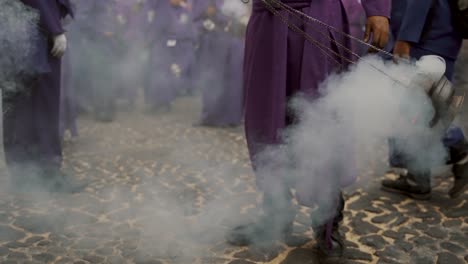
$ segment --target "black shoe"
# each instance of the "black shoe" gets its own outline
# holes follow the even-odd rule
[[[400,175],[398,179],[394,180],[389,180],[387,179],[382,181],[382,190],[390,192],[402,194],[417,200],[429,200],[431,197],[431,188],[423,186],[417,183],[412,175],[408,174],[407,176],[402,176]]]
[[[341,235],[338,230],[337,226],[333,227],[332,231],[331,236],[327,237],[326,230],[326,225],[319,227],[316,231],[316,239],[317,243],[316,248],[318,251],[320,256],[324,258],[338,258],[343,256],[344,248],[343,239]]]
[[[95,117],[97,121],[104,122],[109,123],[107,122],[112,122],[114,119],[114,113],[109,112],[105,111],[101,112],[96,113]]]
[[[61,177],[63,178],[56,179],[50,187],[50,191],[52,192],[65,193],[79,193],[85,190],[86,188],[89,184],[88,183],[84,183],[73,181],[70,179],[65,177]]]
[[[273,241],[272,237],[269,236],[268,233],[261,224],[255,223],[243,225],[236,227],[232,230],[226,235],[226,239],[229,244],[236,246],[248,246],[252,244],[258,244],[256,243],[263,244],[272,243]]]
[[[455,178],[455,180],[452,188],[449,192],[450,197],[453,198],[457,198],[461,196],[468,188],[468,162],[464,162],[463,164],[458,163],[453,165],[452,171]]]
[[[284,230],[282,239],[285,244],[290,247],[300,247],[312,240],[308,237],[302,235],[298,235],[294,234],[292,229],[292,225],[291,224],[291,228],[287,228]]]
[[[48,171],[47,175],[43,175],[44,181],[44,186],[46,190],[50,192],[63,193],[78,193],[83,191],[90,183],[78,182],[72,180],[70,176],[60,171],[54,170],[56,171]]]

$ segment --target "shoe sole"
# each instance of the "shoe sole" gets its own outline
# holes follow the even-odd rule
[[[430,200],[431,198],[431,194],[419,194],[411,193],[403,191],[382,186],[381,188],[382,190],[387,192],[401,194],[407,196],[416,200]]]
[[[462,187],[456,188],[457,185],[453,185],[455,186],[450,190],[450,196],[452,199],[456,199],[460,197],[467,189],[468,191],[468,180],[464,180],[461,184]]]

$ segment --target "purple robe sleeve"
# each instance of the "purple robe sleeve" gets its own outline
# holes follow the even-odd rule
[[[391,6],[391,0],[362,0],[362,5],[366,13],[367,17],[376,16],[383,16],[389,18],[390,18]]]
[[[60,3],[55,0],[21,0],[24,4],[29,6],[39,11],[40,17],[39,25],[42,31],[49,36],[54,36],[59,35],[65,32],[61,24],[61,18]]]

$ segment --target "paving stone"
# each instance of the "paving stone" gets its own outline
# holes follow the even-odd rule
[[[396,218],[396,215],[392,213],[388,214],[386,214],[379,216],[377,216],[371,219],[372,222],[378,224],[389,223]]]
[[[283,264],[299,264],[297,263],[306,264],[314,264],[319,263],[319,259],[317,255],[317,253],[310,249],[298,248],[293,250],[287,255],[287,257],[280,263]]]
[[[413,248],[414,248],[413,243],[410,243],[403,240],[399,240],[395,242],[395,245],[400,248],[404,250],[405,252],[410,253],[412,252]]]
[[[405,252],[396,245],[392,245],[394,246],[389,246],[385,248],[385,249],[381,251],[378,251],[374,254],[376,255],[383,258],[387,258],[397,260],[399,259],[402,260],[402,258],[405,254]]]
[[[418,264],[425,264],[432,263],[434,262],[434,258],[429,256],[424,256],[414,255],[411,260],[411,263]]]
[[[398,240],[399,239],[403,239],[405,237],[404,233],[398,232],[391,230],[387,230],[382,233],[382,234],[387,237]]]
[[[442,248],[452,253],[458,254],[462,253],[467,249],[465,249],[458,245],[450,242],[441,242],[440,244],[441,248]]]
[[[351,221],[351,226],[353,227],[353,231],[358,235],[365,235],[369,234],[376,233],[379,231],[379,228],[376,226],[365,221],[358,219]]]
[[[377,264],[401,264],[401,262],[387,257],[383,257],[378,260]]]
[[[359,240],[361,243],[370,247],[374,248],[378,250],[382,249],[386,244],[386,241],[379,235],[371,235],[369,236],[361,237]]]
[[[383,210],[374,206],[371,206],[364,209],[364,210],[368,212],[376,214],[380,214],[383,213]]]
[[[455,255],[451,253],[448,252],[438,253],[437,264],[463,264],[463,261],[461,260]]]
[[[360,211],[372,206],[372,200],[374,199],[367,196],[362,196],[355,201],[354,202],[347,205],[348,210]]]
[[[442,229],[438,227],[428,227],[424,232],[428,235],[434,238],[441,239],[447,237],[447,231]]]
[[[359,248],[359,245],[353,242],[348,240],[344,240],[343,243],[346,248],[352,247],[353,248]]]
[[[91,263],[102,263],[104,260],[104,258],[99,256],[92,255],[88,255],[88,256],[83,257],[83,260],[87,261]]]
[[[32,257],[34,260],[39,261],[43,263],[48,263],[54,261],[56,258],[57,257],[51,254],[45,253],[40,253],[42,254],[33,255]]]
[[[1,225],[0,226],[0,232],[1,236],[0,237],[0,241],[3,242],[15,241],[20,239],[24,237],[25,235],[24,233],[11,228],[12,227]]]
[[[109,256],[113,254],[114,252],[115,251],[111,248],[100,248],[96,250],[96,253],[100,255],[107,256]]]
[[[109,256],[107,259],[107,263],[118,264],[122,264],[127,263],[125,259],[119,256]]]
[[[25,244],[30,245],[34,244],[44,239],[43,237],[39,236],[34,236],[29,238],[28,238],[25,243]]]
[[[223,264],[228,262],[229,260],[224,258],[214,257],[207,258],[205,257],[200,259],[200,263],[207,264]]]
[[[78,249],[95,249],[98,245],[98,244],[97,240],[93,239],[86,238],[79,240],[74,246],[73,244],[73,248]]]
[[[36,215],[23,216],[19,216],[15,219],[14,224],[32,233],[39,234],[50,233],[48,232],[56,233],[61,231],[64,227],[66,219],[65,215],[40,215],[34,214]]]
[[[229,264],[254,264],[256,263],[245,260],[235,259],[237,260],[234,260],[228,263]]]
[[[66,257],[62,258],[61,259],[56,261],[55,264],[66,264],[73,263],[73,259]]]
[[[393,227],[397,227],[400,226],[408,221],[409,219],[408,217],[404,216],[401,214],[397,214],[397,217],[395,221],[391,223],[392,228]]]
[[[27,260],[28,258],[26,254],[19,252],[15,252],[11,251],[8,255],[8,259],[21,260]]]
[[[458,232],[454,233],[451,233],[449,239],[447,240],[458,244],[462,246],[463,247],[468,248],[468,238],[467,240],[466,235],[461,234]]]
[[[410,235],[417,236],[421,234],[417,232],[417,230],[406,227],[401,227],[398,231],[398,232],[402,232],[401,233]]]
[[[446,217],[451,218],[459,218],[466,217],[468,210],[468,203],[464,203],[463,206],[459,207],[453,207],[441,208],[441,211]]]
[[[433,250],[437,250],[436,241],[435,239],[425,236],[420,236],[412,238],[412,241],[416,247],[427,247]]]
[[[368,253],[361,251],[357,249],[351,248],[347,248],[345,251],[343,256],[348,259],[354,260],[358,260],[371,261],[373,256]]]
[[[28,247],[28,244],[19,242],[14,241],[16,242],[12,242],[5,244],[5,248],[6,247],[10,249],[15,249]]]
[[[10,253],[10,250],[9,249],[2,246],[0,246],[0,257],[3,256],[4,256]]]
[[[246,259],[251,260],[257,262],[267,262],[272,260],[278,256],[284,248],[280,246],[269,246],[265,248],[259,247],[254,247],[247,249],[235,254],[234,255],[233,257],[242,259]]]

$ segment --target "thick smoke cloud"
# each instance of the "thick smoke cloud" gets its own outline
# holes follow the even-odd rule
[[[368,168],[375,157],[376,149],[380,149],[391,138],[425,137],[427,141],[415,141],[408,148],[411,153],[424,153],[416,163],[429,167],[442,164],[446,154],[445,149],[425,124],[433,116],[433,109],[423,90],[417,87],[404,87],[387,76],[391,76],[407,83],[418,73],[413,65],[397,65],[370,56],[345,73],[331,75],[320,87],[321,98],[312,102],[299,96],[290,105],[297,113],[297,124],[284,132],[284,145],[270,148],[259,156],[260,163],[257,172],[265,185],[274,189],[283,188],[286,183],[296,190],[299,202],[308,206],[326,206],[333,200],[337,190],[352,183],[357,175],[362,173],[361,168]],[[203,245],[224,240],[225,231],[251,217],[239,214],[241,201],[234,199],[225,188],[208,188],[209,182],[202,182],[196,188],[209,191],[213,199],[199,202],[203,205],[199,209],[194,203],[181,201],[178,196],[180,191],[167,188],[157,180],[159,175],[154,175],[155,180],[143,182],[141,192],[149,195],[144,202],[134,203],[137,198],[129,188],[102,190],[113,194],[112,204],[95,209],[109,214],[115,207],[128,203],[133,207],[119,215],[124,219],[140,219],[142,233],[138,245],[141,253],[174,260],[178,263],[191,263],[185,259],[206,254]],[[130,44],[137,50],[130,49],[120,53],[108,52],[109,47],[93,41],[84,19],[79,17],[70,27],[70,45],[75,65],[88,66],[91,62],[94,73],[90,76],[88,69],[74,69],[84,84],[104,90],[107,96],[114,97],[115,89],[110,87],[117,82],[129,85],[137,79],[144,82],[149,75],[159,73],[142,71],[148,59],[149,44],[139,39]],[[0,56],[0,87],[15,87],[13,76],[28,69],[28,64],[20,63],[31,56],[34,34],[26,34],[35,30],[37,14],[27,9],[16,0],[0,0],[0,50],[5,54],[13,56]],[[218,175],[218,180],[229,184],[245,184],[253,179],[239,178],[239,170],[229,164],[209,162],[193,156],[193,152],[197,151],[193,143],[181,140],[180,145],[174,145],[172,152],[165,162],[183,164],[201,174]],[[245,5],[240,1],[226,0],[222,11],[233,17],[245,16]],[[51,211],[51,227],[68,221],[77,226],[76,233],[85,232],[87,222],[78,223],[78,219],[54,218]],[[45,203],[58,197],[50,194],[32,194],[36,203]],[[113,75],[103,79],[111,61],[118,65],[117,71],[129,75]],[[256,195],[252,189],[248,198],[253,203]],[[64,204],[73,202],[73,198],[60,198]],[[192,190],[194,184],[188,183],[183,192]],[[153,56],[163,56],[165,52],[154,50]],[[92,91],[87,91],[85,99],[90,100]],[[317,221],[324,221],[328,215],[321,215]],[[118,240],[126,234],[113,234]],[[96,76],[100,76],[104,83],[97,83]],[[277,215],[277,217],[287,219],[290,215]],[[370,65],[374,65],[386,73],[380,72]]]
[[[37,22],[39,18],[37,12],[23,5],[20,1],[12,0],[0,0],[0,23],[1,27],[0,34],[0,49],[2,52],[2,56],[0,56],[0,87],[6,91],[14,91],[19,88],[19,82],[17,82],[20,74],[27,74],[31,72],[31,56],[34,52],[35,41],[38,36]]]
[[[268,149],[257,158],[261,161],[258,172],[262,178],[262,185],[270,189],[276,190],[278,185],[289,183],[296,191],[299,203],[312,207],[317,206],[327,208],[333,204],[340,189],[353,183],[358,175],[364,174],[363,169],[368,170],[376,159],[375,155],[379,149],[382,149],[389,138],[412,139],[406,147],[407,151],[416,157],[411,165],[416,168],[430,168],[444,164],[447,153],[439,139],[437,131],[430,130],[427,125],[434,113],[433,107],[422,87],[411,85],[412,80],[418,77],[420,73],[414,65],[396,65],[392,62],[385,62],[378,58],[368,57],[359,63],[346,73],[332,75],[321,87],[321,98],[311,102],[299,95],[290,106],[297,112],[298,123],[284,133],[285,145]],[[331,216],[326,213],[314,221],[322,222]]]

